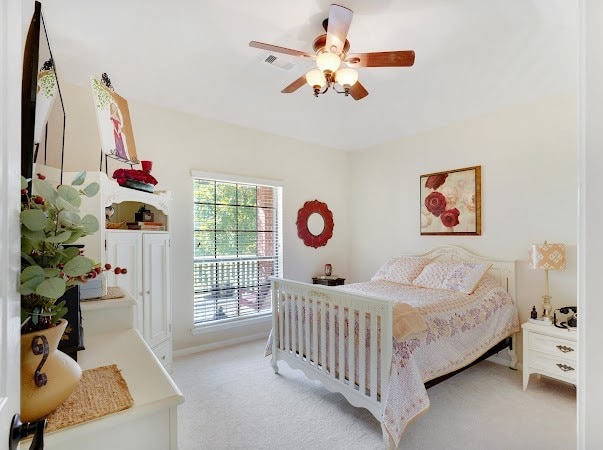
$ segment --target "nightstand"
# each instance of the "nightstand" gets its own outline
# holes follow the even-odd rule
[[[334,286],[343,285],[345,281],[345,278],[333,277],[322,276],[320,277],[314,277],[312,278],[313,284],[319,284],[329,286]]]
[[[523,333],[523,391],[527,389],[530,374],[535,373],[544,375],[573,384],[577,386],[577,331],[558,328],[553,325],[543,325],[527,322],[522,325]]]

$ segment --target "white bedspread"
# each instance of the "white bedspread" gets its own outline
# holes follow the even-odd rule
[[[428,408],[430,402],[423,383],[440,376],[454,371],[471,363],[503,339],[520,330],[518,311],[514,300],[487,274],[474,293],[469,295],[447,290],[428,289],[384,281],[373,281],[336,287],[347,292],[380,297],[397,302],[405,302],[416,308],[427,324],[427,329],[423,336],[398,342],[394,340],[390,384],[386,399],[383,423],[397,446],[408,422]]]

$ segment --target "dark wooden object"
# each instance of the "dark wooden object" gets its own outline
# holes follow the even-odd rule
[[[67,328],[59,343],[58,348],[72,358],[77,361],[77,352],[85,349],[80,304],[80,293],[79,286],[74,286],[65,292],[65,293],[58,301],[65,300],[68,311],[64,317],[68,322]]]
[[[312,278],[313,284],[317,284],[329,286],[334,286],[343,285],[345,281],[345,278],[328,278],[314,277]]]

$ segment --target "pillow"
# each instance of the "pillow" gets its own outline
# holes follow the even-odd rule
[[[452,262],[434,261],[425,266],[420,275],[413,281],[413,285],[429,288],[450,290],[468,294],[473,293],[479,282],[490,268],[492,264],[486,263]]]
[[[459,263],[439,261],[432,261],[425,266],[420,274],[413,280],[412,284],[416,286],[438,289],[444,289],[443,286],[444,281],[448,278],[449,273],[453,271],[454,267]]]
[[[419,275],[425,266],[429,263],[429,259],[417,257],[395,257],[386,262],[371,279],[371,281],[376,281],[380,280],[393,282],[410,285],[412,284],[414,279]]]
[[[442,284],[442,288],[469,294],[473,293],[480,281],[490,268],[493,265],[489,263],[477,263],[459,262],[448,274]]]

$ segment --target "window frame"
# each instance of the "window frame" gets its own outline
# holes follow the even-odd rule
[[[191,203],[195,205],[194,196],[194,187],[195,179],[204,179],[218,182],[264,186],[275,188],[275,198],[277,214],[275,228],[276,236],[275,249],[277,261],[277,273],[273,276],[282,277],[283,269],[283,242],[282,227],[283,205],[282,201],[284,186],[280,180],[258,178],[195,170],[191,170],[191,193],[193,197]],[[246,315],[238,317],[219,320],[213,320],[201,323],[195,323],[194,311],[192,317],[193,326],[191,330],[194,335],[199,335],[213,332],[214,331],[223,331],[228,329],[243,328],[257,324],[269,323],[272,310],[269,309],[264,312]],[[195,264],[194,239],[195,233],[193,229],[192,237],[193,241],[193,264]],[[193,306],[196,303],[193,297]]]

